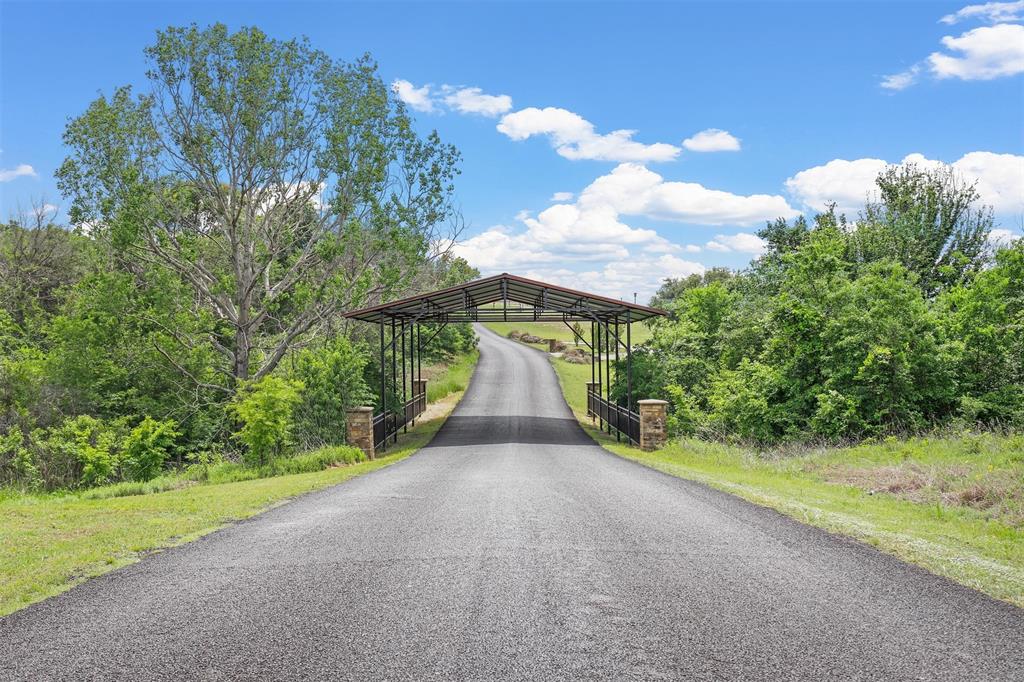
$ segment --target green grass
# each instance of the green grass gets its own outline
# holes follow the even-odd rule
[[[299,495],[339,483],[400,461],[428,443],[458,400],[476,362],[476,353],[455,362],[439,378],[445,403],[429,407],[434,416],[417,422],[380,459],[351,463],[351,448],[326,448],[255,469],[224,462],[209,466],[204,475],[167,475],[146,483],[126,483],[69,494],[26,494],[4,491],[0,498],[0,617],[66,590],[87,579],[134,562],[148,553],[186,543],[232,522],[252,516]]]
[[[473,351],[456,359],[446,367],[443,373],[433,379],[428,379],[427,388],[427,396],[428,402],[436,402],[452,394],[464,391],[467,387],[479,357],[479,351],[474,349]]]
[[[586,431],[611,452],[671,475],[700,482],[776,510],[805,523],[856,538],[890,554],[1002,600],[1024,607],[1024,435],[965,434],[926,438],[894,439],[842,448],[807,448],[771,453],[694,440],[679,441],[652,453],[617,442],[614,437],[598,431],[586,416],[585,385],[590,379],[590,367],[550,358],[567,401]]]
[[[337,466],[346,466],[365,461],[365,455],[360,449],[342,445],[326,447],[293,456],[276,458],[261,466],[246,466],[238,462],[228,461],[193,465],[180,472],[166,474],[145,482],[126,481],[81,491],[78,495],[84,499],[99,499],[150,494],[183,488],[201,483],[216,484],[235,482],[285,475],[314,472]]]

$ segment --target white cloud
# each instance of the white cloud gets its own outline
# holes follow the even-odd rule
[[[866,198],[875,191],[875,178],[890,165],[882,159],[864,158],[851,161],[839,159],[797,173],[786,181],[787,190],[801,203],[816,211],[823,211],[830,202],[835,202],[838,210],[852,217],[861,210]],[[949,165],[968,182],[976,183],[981,203],[992,206],[997,215],[1024,212],[1024,156],[979,151],[966,154]],[[920,166],[933,167],[943,163],[915,153],[906,156],[901,163],[914,163]]]
[[[706,244],[707,249],[722,252],[735,252],[756,255],[760,255],[765,251],[766,243],[759,236],[749,233],[742,232],[732,235],[728,235],[720,234]]]
[[[699,132],[683,141],[682,146],[689,150],[696,152],[740,151],[740,140],[725,130],[711,128]]]
[[[1019,0],[1011,2],[991,2],[966,6],[955,13],[946,15],[941,18],[940,22],[949,25],[955,24],[961,21],[971,19],[979,19],[994,23],[1020,20],[1024,9],[1024,0]]]
[[[37,177],[38,175],[32,166],[27,164],[21,164],[12,169],[0,169],[0,182],[7,182],[15,179],[19,177]]]
[[[406,80],[398,79],[392,82],[392,89],[400,100],[415,110],[427,113],[432,113],[435,109],[434,101],[431,96],[431,90],[430,85],[424,85],[418,88]]]
[[[700,263],[683,259],[670,255],[651,257],[634,255],[627,259],[609,262],[599,267],[581,270],[559,267],[541,267],[528,269],[521,274],[526,277],[554,284],[582,290],[631,302],[635,293],[638,303],[646,303],[660,286],[664,279],[686,277],[692,274],[703,274],[707,268]]]
[[[1000,248],[1004,248],[1011,245],[1016,241],[1022,238],[1022,236],[1008,229],[997,228],[990,231],[988,239],[989,247],[994,250]]]
[[[944,36],[940,41],[947,52],[935,51],[924,60],[901,72],[884,76],[880,84],[884,88],[892,90],[902,90],[917,82],[926,74],[938,79],[989,80],[1024,73],[1024,26],[1019,24],[999,23],[995,25],[975,28],[957,36]],[[967,7],[955,15],[947,15],[942,21],[949,24],[954,23],[958,15],[969,10],[978,10],[971,15],[982,16],[982,10],[988,8],[985,17],[995,21],[999,17],[1016,19],[1024,5],[1024,1],[1017,3],[992,3]],[[1005,8],[998,10],[992,8],[998,5],[1013,5],[1012,12]]]
[[[881,87],[892,90],[902,90],[912,85],[918,81],[922,71],[922,64],[915,64],[905,71],[894,74],[884,76],[881,83]]]
[[[462,114],[477,114],[489,117],[495,117],[510,111],[512,107],[512,98],[507,95],[492,95],[486,94],[478,87],[465,87],[457,89],[447,85],[442,88],[447,92],[443,102],[452,109]]]
[[[975,182],[982,203],[992,206],[994,211],[999,214],[1014,214],[1024,212],[1024,156],[979,151],[968,153],[950,165],[969,182]],[[911,162],[923,165],[941,163],[925,159],[921,154],[912,154],[904,159],[905,163]]]
[[[570,192],[556,192],[551,196],[550,201],[554,203],[557,202],[563,202],[570,201],[575,197],[574,193]]]
[[[559,155],[572,160],[587,159],[591,160],[655,162],[673,160],[680,152],[679,147],[664,143],[644,144],[631,139],[636,131],[630,130],[617,130],[604,135],[596,133],[594,125],[579,115],[565,109],[553,107],[540,108],[531,107],[504,115],[496,129],[513,140],[521,141],[536,135],[544,135],[548,137]]]
[[[958,37],[944,36],[941,41],[946,49],[960,56],[934,52],[927,58],[932,72],[938,79],[957,78],[964,80],[987,80],[1024,73],[1024,26],[1016,24],[1000,24],[975,28]]]
[[[679,255],[703,252],[703,247],[694,244],[680,245],[667,239],[654,230],[630,226],[622,216],[640,216],[653,219],[717,225],[757,224],[780,216],[790,218],[798,214],[781,196],[761,195],[744,196],[705,188],[697,183],[669,182],[640,164],[624,163],[590,183],[574,200],[552,198],[553,204],[535,215],[523,210],[517,217],[523,227],[515,229],[500,224],[455,245],[454,252],[485,273],[510,270],[533,272],[540,279],[619,296],[631,296],[634,291],[646,300],[665,278],[704,272],[704,266]],[[737,253],[758,254],[764,249],[758,237],[743,232],[733,235],[717,235],[708,249]]]
[[[876,177],[889,165],[882,159],[863,158],[852,161],[837,159],[830,161],[822,166],[818,166],[798,172],[785,183],[787,189],[798,201],[816,211],[824,211],[831,202],[836,204],[837,210],[850,216],[856,215],[862,208],[868,195],[874,190]]]
[[[55,216],[59,209],[56,205],[48,203],[44,203],[40,206],[38,206],[33,209],[33,215],[45,219],[52,220]]]
[[[665,181],[663,177],[641,165],[628,163],[619,165],[610,173],[598,178],[580,194],[577,204],[582,207],[611,206],[618,214],[639,215],[656,219],[710,225],[751,225],[781,217],[795,217],[800,212],[789,206],[783,196],[761,194],[743,195],[707,188],[697,183],[676,181]]]

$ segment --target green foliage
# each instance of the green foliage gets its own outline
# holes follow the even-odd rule
[[[228,378],[227,395],[237,383],[270,375],[297,344],[334,331],[340,311],[366,303],[368,297],[400,295],[426,268],[435,244],[445,241],[455,210],[452,200],[460,153],[433,133],[420,138],[403,103],[382,79],[369,56],[350,63],[338,62],[303,40],[276,40],[253,26],[231,33],[225,25],[167,27],[144,52],[149,65],[139,96],[126,86],[98,99],[67,124],[64,139],[70,154],[57,173],[59,186],[70,199],[73,222],[100,225],[95,233],[129,261],[156,264],[174,274],[191,295],[176,311],[191,322],[184,327],[166,326],[177,351],[207,351],[218,381],[168,359],[183,378],[199,389],[221,389]]]
[[[976,192],[945,170],[929,171],[910,167],[889,170],[878,178],[880,200],[867,206],[855,229],[831,210],[808,221],[775,221],[761,231],[767,251],[747,272],[667,282],[656,299],[670,311],[670,317],[655,324],[655,336],[634,355],[634,392],[671,401],[669,431],[769,444],[811,438],[842,440],[882,434],[914,432],[959,419],[990,425],[1024,426],[1024,247],[1021,243],[998,251],[992,264],[985,242],[992,224],[990,210],[974,206]],[[625,388],[616,384],[612,394],[621,398]]]
[[[135,481],[148,481],[156,477],[161,471],[179,434],[175,429],[176,425],[175,420],[157,421],[147,416],[129,433],[124,442],[122,461],[129,479]]]
[[[123,421],[108,423],[87,415],[78,415],[45,432],[35,430],[30,438],[35,460],[50,486],[71,488],[96,486],[114,481],[118,475],[122,448],[126,429]]]
[[[963,416],[973,422],[1024,423],[1024,240],[997,252],[995,266],[982,272],[968,285],[960,285],[949,291],[939,302],[942,332],[954,359],[953,370],[961,390],[960,409]]]
[[[911,164],[889,168],[877,178],[879,200],[868,203],[856,230],[851,232],[849,241],[852,260],[861,263],[872,263],[881,260],[894,260],[917,275],[920,286],[927,296],[932,296],[952,286],[965,283],[987,263],[986,241],[993,226],[992,209],[975,205],[979,195],[974,186],[966,183],[949,168],[926,169]]]
[[[428,362],[447,362],[458,356],[462,356],[476,348],[477,338],[470,323],[452,323],[439,330],[428,327],[424,327],[422,331],[422,340],[425,345],[423,349],[423,359]],[[427,339],[433,337],[427,345]]]
[[[712,423],[724,433],[760,443],[776,441],[789,432],[794,417],[782,397],[786,388],[782,372],[777,368],[755,361],[744,359],[736,370],[723,370],[713,381],[708,399],[712,409],[710,418]]]
[[[364,372],[369,362],[369,351],[365,347],[355,345],[345,337],[337,336],[318,347],[304,350],[296,356],[292,375],[303,384],[302,399],[297,411],[295,430],[303,446],[308,448],[343,443],[345,435],[346,410],[353,406],[373,404],[375,397],[364,379]]]
[[[228,452],[233,430],[247,447],[245,465],[267,464],[295,442],[304,448],[342,442],[345,408],[374,399],[366,389],[366,376],[378,377],[365,327],[342,319],[346,309],[462,282],[480,275],[463,259],[434,251],[458,221],[452,199],[460,154],[434,134],[419,136],[407,109],[381,77],[369,56],[348,64],[333,59],[304,40],[277,40],[252,27],[233,32],[219,24],[167,28],[144,53],[149,64],[142,86],[116,88],[70,119],[63,135],[69,152],[57,175],[76,229],[51,223],[52,214],[42,211],[31,225],[15,220],[0,225],[0,482],[24,488],[67,489],[110,484],[137,489],[206,452]],[[451,325],[429,347],[423,360],[448,361],[476,344],[470,325]]]
[[[288,446],[292,445],[293,415],[294,408],[300,403],[303,386],[301,382],[268,375],[262,379],[244,384],[228,405],[228,409],[242,426],[233,436],[247,447],[245,458],[248,463],[264,466],[273,457],[282,455]]]

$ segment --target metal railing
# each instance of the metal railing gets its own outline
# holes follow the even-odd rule
[[[616,404],[604,398],[599,394],[593,391],[592,387],[588,386],[587,393],[587,404],[588,414],[596,417],[609,426],[624,435],[635,444],[640,444],[640,418],[638,413]]]
[[[374,448],[384,450],[389,439],[397,443],[397,435],[400,429],[407,424],[414,423],[416,418],[425,411],[427,403],[426,392],[421,392],[405,402],[402,411],[386,411],[373,416],[373,428]]]

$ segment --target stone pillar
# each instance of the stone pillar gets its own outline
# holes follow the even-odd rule
[[[665,446],[667,442],[666,423],[668,401],[653,399],[638,400],[640,423],[640,447],[646,451],[655,450]]]
[[[557,352],[557,348],[558,340],[556,339],[546,339],[549,348],[549,352],[552,353]]]
[[[413,397],[421,395],[424,396],[417,403],[415,414],[418,416],[424,412],[426,408],[426,404],[427,380],[412,380],[412,393]]]
[[[601,384],[597,382],[586,382],[588,395],[591,391],[599,395],[600,395],[600,390]],[[595,419],[597,415],[589,409],[589,399],[588,404],[587,416]]]
[[[364,406],[352,408],[346,411],[347,443],[362,450],[371,461],[375,458],[373,424],[373,408]]]

